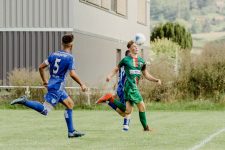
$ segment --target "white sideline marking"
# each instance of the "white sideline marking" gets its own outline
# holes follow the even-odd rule
[[[215,137],[223,132],[225,132],[225,128],[224,128],[220,130],[215,133],[214,133],[210,135],[200,143],[196,145],[190,149],[188,150],[196,150],[202,147],[209,142]]]

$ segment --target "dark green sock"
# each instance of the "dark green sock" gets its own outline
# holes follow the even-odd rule
[[[147,123],[146,116],[145,112],[139,112],[139,118],[142,125],[144,129],[147,127]]]
[[[113,102],[121,111],[125,112],[126,110],[126,106],[122,103],[116,99],[115,98]]]

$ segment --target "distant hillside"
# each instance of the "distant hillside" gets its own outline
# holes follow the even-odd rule
[[[170,21],[175,21],[180,23],[184,25],[193,33],[219,32],[224,31],[225,31],[225,0],[151,0],[150,18],[151,20],[151,29],[156,25],[163,22]]]

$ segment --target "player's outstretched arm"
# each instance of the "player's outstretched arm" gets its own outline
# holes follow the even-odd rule
[[[148,72],[146,68],[142,70],[142,72],[145,78],[150,81],[157,82],[160,86],[161,84],[161,80],[154,77]]]
[[[114,68],[111,73],[107,76],[106,81],[109,82],[112,78],[115,74],[116,75],[119,70],[119,67],[118,66]]]
[[[83,92],[85,92],[87,89],[86,85],[84,84],[83,83],[79,78],[77,74],[76,74],[74,70],[71,70],[70,73],[71,78],[79,84]]]
[[[43,63],[39,65],[39,71],[41,78],[43,82],[43,84],[46,88],[48,84],[47,78],[46,80],[45,69],[48,65],[47,64],[43,62]]]

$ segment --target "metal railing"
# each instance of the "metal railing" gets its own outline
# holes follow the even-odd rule
[[[30,97],[30,89],[43,89],[47,87],[41,86],[0,86],[0,89],[11,89],[20,88],[25,89],[25,93],[24,94],[28,97]],[[87,96],[87,104],[90,105],[91,105],[91,99],[90,101],[91,95],[92,93],[93,95],[93,91],[96,90],[100,90],[101,92],[105,92],[106,90],[107,89],[103,90],[105,89],[91,88],[87,88],[87,90],[88,91],[84,92]],[[79,87],[64,87],[67,89],[77,89],[77,90],[81,88]]]

